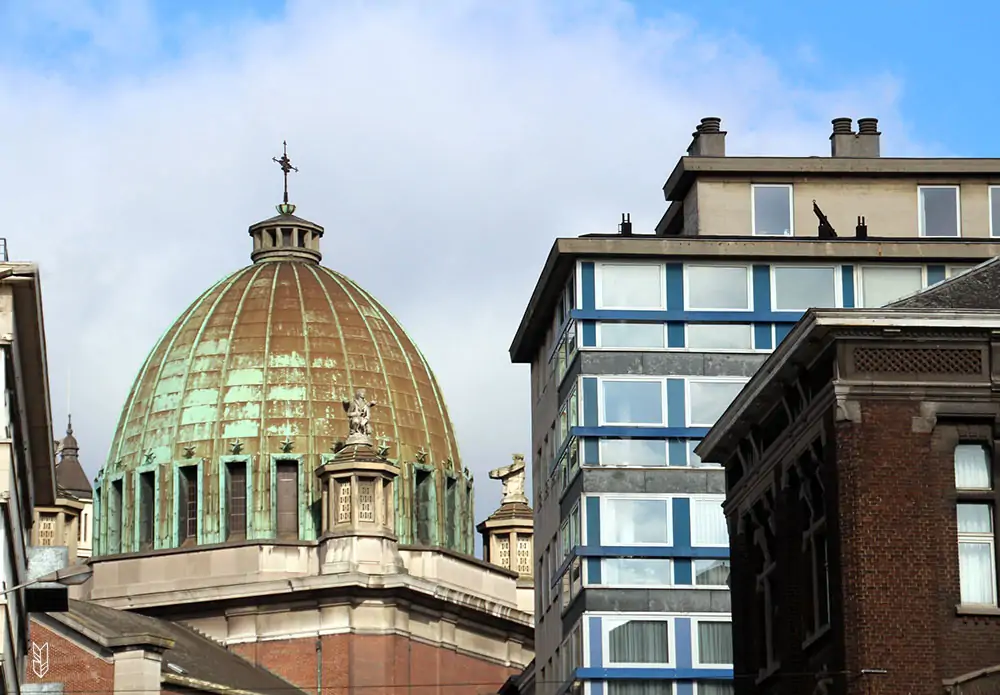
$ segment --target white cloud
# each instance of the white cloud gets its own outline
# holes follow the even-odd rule
[[[0,125],[15,136],[0,172],[0,188],[7,196],[5,231],[13,257],[41,261],[56,422],[64,422],[65,372],[73,370],[73,411],[85,461],[94,473],[102,461],[135,372],[159,335],[206,286],[248,261],[247,225],[270,214],[281,180],[269,160],[286,137],[300,172],[291,184],[300,213],[325,225],[324,262],[361,282],[396,314],[421,346],[442,383],[459,434],[465,462],[483,482],[486,470],[505,463],[513,450],[530,454],[527,369],[509,364],[506,351],[553,238],[614,230],[620,213],[628,210],[640,228],[651,229],[665,208],[660,188],[701,116],[721,115],[734,153],[824,154],[832,116],[881,116],[886,152],[917,154],[896,108],[898,87],[891,77],[835,74],[822,89],[790,85],[766,53],[732,35],[714,36],[687,18],[637,19],[625,3],[545,4],[469,0],[431,3],[292,2],[282,20],[244,23],[238,32],[193,27],[182,36],[178,57],[135,76],[120,67],[133,54],[146,59],[163,34],[140,10],[102,9],[128,37],[106,31],[90,10],[62,19],[95,38],[73,65],[116,64],[111,78],[78,81],[24,67],[0,71]],[[478,489],[480,517],[497,503],[497,486],[489,482]]]

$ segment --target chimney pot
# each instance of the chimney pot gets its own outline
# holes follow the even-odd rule
[[[721,118],[717,117],[707,117],[701,119],[701,123],[698,127],[698,131],[702,133],[719,133],[721,130]]]
[[[878,118],[860,118],[858,121],[858,133],[861,134],[879,135],[878,128]]]
[[[833,134],[852,134],[852,118],[843,117],[832,119],[833,130]],[[861,122],[859,119],[859,126]]]
[[[725,157],[725,140],[726,132],[721,130],[721,117],[706,117],[701,120],[692,136],[693,140],[688,149],[688,156],[710,156]]]

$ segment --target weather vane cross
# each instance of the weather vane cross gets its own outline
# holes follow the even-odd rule
[[[273,157],[272,160],[279,165],[283,173],[284,179],[284,189],[283,202],[287,205],[289,201],[288,192],[288,174],[293,171],[298,172],[298,168],[293,166],[287,154],[287,141],[283,141],[283,153],[281,158]]]

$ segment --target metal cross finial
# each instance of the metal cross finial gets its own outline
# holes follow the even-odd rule
[[[288,174],[293,171],[298,172],[297,167],[292,166],[291,162],[287,154],[287,141],[283,141],[283,154],[281,158],[271,157],[274,162],[279,164],[284,176],[284,190],[283,201],[286,205],[289,201],[288,194]]]

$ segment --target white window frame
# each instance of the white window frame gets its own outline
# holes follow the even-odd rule
[[[603,375],[598,378],[598,426],[632,427],[665,427],[668,420],[667,405],[667,380],[663,377],[655,377],[628,375],[619,376],[611,375]],[[625,423],[608,421],[605,416],[604,407],[605,385],[606,381],[628,381],[659,382],[661,395],[661,421],[645,423]]]
[[[722,589],[727,591],[731,588],[725,584],[714,585],[716,584],[697,584],[696,578],[697,574],[695,564],[699,561],[704,561],[725,560],[730,561],[730,571],[731,569],[731,559],[727,558],[691,558],[691,588],[701,590],[718,590]]]
[[[666,281],[666,266],[664,262],[657,263],[628,260],[595,261],[594,285],[595,295],[594,293],[595,310],[640,311],[665,311],[667,290]],[[602,298],[604,268],[607,266],[628,266],[645,267],[658,266],[660,279],[660,304],[656,307],[649,307],[607,306],[603,305]]]
[[[667,439],[663,438],[650,438],[651,440],[661,442],[665,453],[664,458],[664,464],[655,466],[647,465],[629,464],[625,465],[621,464],[605,464],[603,460],[603,445],[605,441],[619,439],[616,437],[600,437],[598,443],[598,468],[619,469],[646,469],[659,470],[670,466],[669,455],[669,443]]]
[[[656,323],[654,322],[628,321],[596,321],[596,339],[597,349],[613,351],[659,351],[668,349],[669,345],[669,339],[667,323],[663,322],[661,326],[663,337],[663,347],[642,347],[638,346],[620,347],[605,347],[603,344],[603,326],[616,323]]]
[[[988,201],[989,233],[991,238],[1000,237],[1000,220],[995,220],[993,216],[993,208],[994,196],[1000,196],[1000,185],[988,185]]]
[[[912,264],[897,264],[893,263],[877,264],[868,263],[857,265],[856,270],[855,295],[857,308],[864,308],[865,304],[864,285],[864,269],[869,268],[882,269],[887,267],[896,268],[919,269],[921,277],[921,287],[919,291],[928,288],[927,269],[926,265]],[[899,299],[909,296],[910,295],[902,295]]]
[[[692,643],[691,647],[692,661],[692,667],[698,669],[732,669],[734,664],[724,664],[702,663],[700,654],[698,625],[703,622],[715,622],[732,623],[732,619],[731,614],[719,614],[717,615],[706,615],[695,617],[691,616],[691,635]]]
[[[689,329],[692,324],[699,326],[711,326],[720,324],[714,324],[695,321],[695,322],[684,322],[684,349],[691,352],[718,353],[746,353],[757,352],[753,323],[748,322],[746,323],[726,322],[720,325],[732,326],[746,326],[750,337],[749,344],[750,348],[711,348],[691,347],[689,343]]]
[[[591,583],[591,586],[598,586],[607,588],[636,589],[646,589],[673,588],[678,586],[675,580],[675,563],[674,558],[664,557],[651,558],[647,557],[634,559],[663,561],[667,563],[669,580],[665,583],[651,584],[622,584],[609,582],[607,578],[607,568],[605,562],[612,560],[631,559],[633,558],[615,557],[600,557],[601,569],[601,583]],[[689,588],[685,586],[682,588]]]
[[[672,547],[674,543],[674,533],[673,502],[677,495],[641,493],[607,493],[599,496],[601,521],[599,544],[605,547]],[[611,530],[606,520],[610,517],[607,511],[607,504],[609,500],[647,501],[654,500],[663,501],[666,507],[667,529],[667,537],[666,542],[641,542],[631,543],[627,545],[609,542],[604,533],[605,529]]]
[[[961,189],[959,185],[949,184],[943,185],[917,185],[917,192],[918,237],[927,238],[962,239],[962,235],[961,214],[962,210],[961,201]],[[928,237],[926,233],[923,207],[922,202],[923,200],[922,191],[926,189],[950,189],[955,191],[956,207],[956,229],[957,233],[955,237],[945,236],[934,236]]]
[[[751,232],[751,236],[765,238],[769,237],[780,238],[795,237],[794,202],[794,185],[789,183],[753,183],[750,190]],[[758,234],[756,227],[756,210],[755,193],[758,188],[786,188],[788,192],[789,218],[789,233],[784,235],[774,234]]]
[[[676,667],[677,661],[676,628],[676,616],[647,612],[637,613],[617,613],[603,616],[601,622],[601,631],[603,664],[604,668],[669,668]],[[655,663],[643,662],[611,662],[610,657],[610,630],[632,621],[663,622],[668,623],[668,661]]]
[[[688,439],[685,443],[686,453],[685,466],[696,470],[705,469],[723,470],[724,466],[720,464],[710,463],[705,463],[702,459],[698,459],[702,462],[698,465],[693,465],[694,448],[701,443],[702,439]]]
[[[696,502],[711,502],[717,504],[721,510],[722,505],[727,497],[723,494],[703,494],[689,496],[689,526],[692,546],[700,548],[729,548],[728,529],[728,521],[727,524],[727,540],[725,544],[714,544],[695,542],[695,521],[694,508]],[[693,568],[692,563],[692,584],[694,583]]]
[[[956,506],[968,505],[988,506],[991,516],[991,533],[958,532],[958,549],[964,543],[981,545],[986,544],[990,549],[990,581],[993,593],[993,602],[984,604],[969,603],[959,600],[962,606],[987,606],[996,607],[1000,601],[1000,589],[997,585],[996,558],[996,542],[995,538],[997,517],[994,505],[987,501],[960,500]]]
[[[685,423],[687,427],[713,427],[715,423],[706,424],[693,422],[691,415],[691,383],[737,383],[745,386],[749,381],[750,377],[687,377],[684,379],[685,387],[685,402],[684,407]]]
[[[790,309],[777,309],[776,269],[785,268],[826,269],[833,269],[835,294],[834,292],[835,306],[830,308],[843,308],[843,275],[842,266],[833,264],[786,263],[777,263],[770,266],[769,274],[770,296],[771,310],[775,312],[797,312],[806,310]]]
[[[683,269],[684,307],[685,311],[710,312],[754,312],[753,276],[752,265],[743,263],[694,263],[684,263]],[[699,307],[691,305],[690,280],[689,268],[742,268],[746,270],[748,307],[711,308]]]

